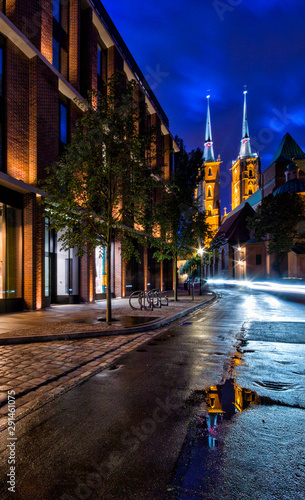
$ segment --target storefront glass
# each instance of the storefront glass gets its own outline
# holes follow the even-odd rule
[[[22,210],[2,203],[0,203],[0,299],[22,298]]]
[[[95,281],[96,290],[96,294],[106,293],[107,274],[106,263],[106,248],[102,247],[97,247],[95,251],[96,276]]]

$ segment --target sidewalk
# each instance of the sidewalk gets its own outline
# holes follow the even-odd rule
[[[106,335],[123,335],[149,331],[163,326],[193,311],[200,306],[213,300],[216,296],[206,289],[204,294],[200,296],[197,292],[193,299],[184,291],[179,290],[178,301],[174,301],[172,292],[164,293],[163,297],[167,294],[169,298],[168,305],[151,310],[130,309],[128,298],[112,299],[112,310],[113,322],[109,325],[105,322],[106,311],[106,300],[99,301],[89,304],[54,305],[44,310],[0,315],[0,345],[17,344],[63,340],[70,340],[94,338]]]

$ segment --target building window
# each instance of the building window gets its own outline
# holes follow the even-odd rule
[[[249,177],[252,177],[253,176],[253,172],[251,168],[249,171]]]
[[[56,19],[57,22],[60,23],[60,0],[53,0],[53,18]]]
[[[212,193],[211,188],[212,187],[208,186],[207,195],[208,198],[211,198],[212,197]]]
[[[53,65],[59,72],[60,70],[60,44],[53,36]]]
[[[68,28],[69,24],[68,19],[69,7],[68,2],[62,2],[59,0],[53,0],[53,65],[67,80],[68,76]]]
[[[256,265],[261,265],[262,263],[262,255],[260,254],[256,254]]]
[[[4,77],[3,73],[4,65],[4,53],[3,46],[1,46],[3,42],[0,36],[0,171],[5,171],[4,148],[5,141],[4,138],[5,122],[4,124],[5,111],[4,88]]]
[[[68,106],[64,103],[60,101],[59,106],[59,128],[60,150],[60,154],[62,154],[65,146],[68,142]]]
[[[46,217],[45,220],[45,297],[49,297],[50,295],[50,230],[49,232],[50,221],[48,217]]]
[[[13,298],[22,298],[22,214],[22,210],[0,202],[0,299]]]
[[[208,175],[208,176],[212,176],[212,170],[209,166]]]
[[[106,292],[107,288],[106,284],[107,280],[106,257],[106,248],[100,246],[95,249],[95,276],[96,274],[95,283],[95,288],[96,294],[101,294]]]
[[[212,216],[212,208],[213,207],[209,206],[207,211],[207,215],[210,216]]]
[[[99,42],[97,45],[97,79],[98,89],[101,93],[105,89],[105,85],[107,78],[107,50],[103,48],[101,44]]]

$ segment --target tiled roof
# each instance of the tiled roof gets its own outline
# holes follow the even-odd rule
[[[281,186],[275,190],[273,194],[274,196],[281,193],[288,192],[294,194],[301,193],[305,192],[305,180],[301,179],[290,179]]]
[[[305,159],[305,154],[288,132],[286,133],[277,149],[271,162],[271,164],[277,161],[289,160],[296,159]]]

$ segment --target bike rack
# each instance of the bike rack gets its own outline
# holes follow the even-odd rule
[[[131,309],[150,310],[152,311],[155,308],[160,308],[163,306],[168,306],[168,296],[166,295],[162,298],[162,292],[156,288],[152,290],[136,291],[131,294],[129,298],[129,304]]]

